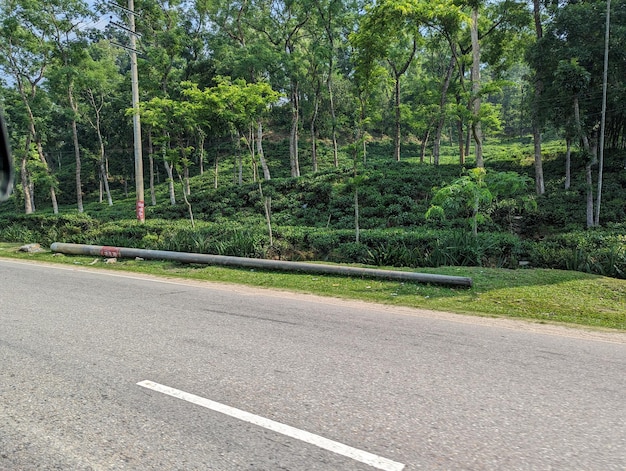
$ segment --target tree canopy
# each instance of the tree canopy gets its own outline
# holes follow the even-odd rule
[[[146,128],[143,145],[157,165],[151,170],[158,179],[158,165],[183,165],[185,174],[203,172],[207,154],[215,158],[216,186],[219,158],[230,158],[239,171],[239,181],[261,178],[255,167],[260,158],[264,180],[272,173],[297,178],[303,172],[316,172],[325,167],[353,166],[355,144],[366,163],[368,140],[391,138],[395,144],[389,162],[409,157],[402,143],[420,142],[420,160],[438,165],[442,140],[458,143],[459,166],[489,167],[481,148],[484,140],[498,138],[523,139],[535,131],[537,192],[542,194],[540,134],[563,138],[589,158],[588,183],[593,184],[602,104],[606,0],[547,2],[426,0],[251,0],[135,0],[141,114]],[[131,158],[133,125],[127,112],[131,102],[128,50],[128,10],[101,1],[95,14],[84,0],[0,0],[0,94],[10,125],[10,134],[19,171],[18,193],[28,214],[49,199],[56,212],[58,192],[64,203],[73,198],[81,211],[83,195],[106,194],[112,205],[108,184],[125,184],[134,178]],[[626,147],[626,1],[613,0],[611,7],[606,116],[606,146],[617,150]],[[289,153],[264,153],[263,140],[289,142]],[[330,152],[320,152],[320,143],[329,143]],[[117,18],[109,24],[101,19],[111,15]],[[242,143],[250,157],[241,157]]]

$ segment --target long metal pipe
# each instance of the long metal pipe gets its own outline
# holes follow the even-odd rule
[[[204,254],[116,247],[61,243],[56,242],[51,245],[51,251],[68,254],[99,256],[113,258],[134,258],[170,260],[179,262],[251,268],[269,270],[292,271],[321,274],[376,278],[413,282],[450,285],[468,287],[472,287],[472,278],[464,277],[386,270],[300,262],[282,261]]]

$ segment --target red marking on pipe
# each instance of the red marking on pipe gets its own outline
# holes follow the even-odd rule
[[[116,247],[113,247],[105,246],[101,248],[100,252],[101,256],[109,258],[119,258],[121,255],[121,249]]]
[[[138,200],[136,204],[136,210],[137,220],[141,221],[141,222],[145,221],[145,202],[140,200]]]

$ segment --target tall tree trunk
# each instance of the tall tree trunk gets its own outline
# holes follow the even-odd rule
[[[26,140],[26,144],[24,154],[21,159],[20,171],[21,177],[22,188],[24,193],[24,200],[25,214],[32,214],[34,211],[33,204],[33,200],[31,192],[30,176],[27,165],[31,148],[32,138],[29,133]]]
[[[363,165],[367,167],[367,132],[365,126],[365,122],[366,114],[365,109],[366,103],[364,98],[362,94],[359,94],[360,113],[359,120],[359,126],[358,133],[362,141],[363,155]]]
[[[439,165],[440,161],[440,156],[441,138],[445,121],[445,107],[447,100],[447,94],[454,70],[456,62],[455,54],[452,54],[450,62],[446,71],[446,75],[444,81],[441,92],[439,114],[436,127],[433,145],[433,161],[434,165]]]
[[[585,166],[586,186],[586,224],[587,228],[594,227],[594,201],[593,188],[592,165],[593,165],[591,161],[588,161]]]
[[[205,151],[204,146],[205,148],[206,134],[202,131],[200,129],[199,134],[199,144],[198,144],[200,152],[199,157],[199,161],[200,175],[204,175],[204,159]]]
[[[358,186],[355,186],[354,195],[354,200],[355,222],[355,241],[357,244],[360,243],[360,224],[359,217],[360,219],[359,202],[359,195]]]
[[[216,151],[214,167],[214,189],[218,189],[219,166],[219,153]]]
[[[35,142],[39,159],[43,166],[47,174],[51,176],[50,168],[44,153],[42,144],[35,127],[35,119],[21,82],[19,87],[21,96],[26,107],[29,120],[29,130],[31,137]],[[51,182],[49,190],[54,214],[58,214],[58,205],[54,186],[54,182]],[[31,192],[31,201],[34,201],[34,192]],[[31,204],[33,212],[35,211],[34,204]],[[33,183],[31,179],[31,184]]]
[[[475,150],[476,166],[480,168],[484,167],[482,143],[483,145],[483,136],[480,116],[481,102],[480,92],[481,94],[480,60],[481,56],[480,51],[480,47],[478,31],[478,7],[473,7],[471,14],[471,30],[472,56],[472,111],[473,115],[472,126],[472,133],[475,143]]]
[[[459,161],[460,165],[465,165],[466,150],[465,143],[465,135],[463,123],[462,118],[459,116],[456,122],[457,126],[458,139],[459,155]],[[456,98],[457,106],[461,104],[461,97],[457,94]]]
[[[400,91],[401,93],[400,84],[400,80],[412,62],[417,50],[417,42],[414,37],[411,53],[403,65],[399,68],[390,60],[387,61],[393,71],[394,79],[394,108],[395,114],[394,147],[394,157],[396,161],[400,161],[401,155],[401,112],[400,108],[401,100]]]
[[[30,194],[31,206],[34,213],[36,211],[35,194],[35,187],[34,182],[31,178],[29,181]]]
[[[165,142],[162,147],[163,161],[167,175],[168,179],[168,185],[170,200],[172,206],[176,205],[176,200],[174,184],[173,171],[173,164],[170,164],[167,159],[167,145]]]
[[[99,204],[103,203],[104,199],[104,188],[103,177],[102,172],[100,167],[98,167],[99,185],[99,195],[98,202]]]
[[[329,44],[328,76],[326,82],[329,100],[329,106],[331,114],[331,136],[333,148],[333,163],[335,168],[339,167],[338,156],[337,127],[337,121],[335,104],[333,86],[334,60],[335,55],[334,36],[332,28],[333,19],[332,8],[329,8],[327,14],[325,14],[318,3],[318,10],[321,17],[325,20],[324,24]]]
[[[107,196],[107,202],[109,206],[113,205],[109,182],[108,160],[106,156],[104,140],[102,133],[101,120],[101,112],[104,102],[104,97],[100,95],[100,104],[97,103],[93,90],[87,88],[86,92],[90,103],[94,111],[95,117],[95,122],[87,116],[88,121],[96,133],[98,141],[99,155],[98,165],[100,177],[100,204],[103,200],[103,188],[105,193]]]
[[[51,173],[47,160],[43,151],[43,147],[41,141],[37,138],[37,149],[39,156],[40,160],[49,176]],[[53,212],[55,215],[59,213],[58,205],[54,183],[52,182],[49,189],[53,210]]]
[[[191,224],[192,228],[195,228],[195,224],[192,206],[188,198],[187,192],[186,185],[183,180],[183,179],[178,170],[177,169],[177,174],[182,188],[183,190],[183,198],[186,205],[187,206]]]
[[[535,178],[536,188],[536,192],[539,196],[545,193],[545,187],[542,160],[542,143],[541,132],[537,108],[540,102],[543,91],[543,80],[537,79],[535,83],[535,102],[533,105],[533,114],[532,121],[534,148]],[[541,20],[540,4],[540,0],[533,0],[533,13],[537,40],[541,39],[543,35]]]
[[[173,170],[173,165],[166,161],[164,161],[166,171],[168,178],[168,186],[169,190],[170,202],[172,206],[176,205],[176,201],[174,185]]]
[[[312,167],[314,173],[318,171],[317,143],[317,137],[316,122],[318,114],[319,108],[319,87],[315,94],[314,101],[313,112],[310,123],[311,148],[312,156]]]
[[[291,177],[300,177],[299,159],[298,150],[298,138],[299,116],[299,96],[298,83],[294,80],[291,85],[291,95],[292,115],[292,119],[290,137],[290,155]]]
[[[189,168],[187,164],[186,163],[183,170],[184,178],[184,192],[187,196],[191,196],[190,179]]]
[[[458,137],[459,157],[459,162],[461,166],[465,166],[466,157],[469,146],[465,144],[465,132],[463,118],[461,114],[457,114],[457,119],[456,121]],[[455,97],[456,105],[460,110],[463,100],[461,94],[461,90],[465,90],[465,67],[463,61],[457,61],[459,69],[459,77],[460,90],[456,90]],[[457,54],[457,46],[451,43],[451,50],[454,56]]]
[[[594,219],[594,226],[600,226],[600,216],[602,197],[604,166],[605,134],[606,130],[607,92],[608,76],[609,45],[610,35],[610,15],[611,1],[607,0],[606,14],[605,33],[604,63],[603,74],[603,91],[601,119],[599,142],[599,153],[597,191],[596,204]]]
[[[243,160],[240,142],[242,141],[238,139],[237,144],[237,149],[236,176],[236,181],[239,186],[243,185]]]
[[[400,98],[400,77],[396,72],[394,79],[394,111],[395,115],[394,130],[394,159],[399,162],[401,159],[401,121]]]
[[[96,110],[96,124],[95,128],[98,140],[99,152],[99,172],[101,177],[101,181],[104,187],[104,190],[107,197],[107,202],[109,206],[113,205],[108,178],[108,173],[106,163],[106,157],[104,141],[102,134],[99,110]]]
[[[72,129],[75,159],[76,170],[75,174],[76,186],[77,204],[78,212],[80,213],[84,212],[82,193],[81,162],[81,158],[79,145],[78,136],[77,124],[76,119],[72,119]]]
[[[31,142],[35,142],[39,158],[47,174],[51,177],[51,174],[48,163],[43,152],[41,141],[36,131],[35,120],[29,100],[34,100],[36,93],[38,84],[43,78],[46,65],[43,65],[40,69],[37,77],[34,79],[27,78],[30,84],[30,91],[27,93],[24,83],[24,77],[21,69],[17,64],[13,56],[10,53],[6,58],[10,63],[17,85],[18,90],[27,111],[30,137],[27,139]],[[34,182],[29,175],[27,184],[24,188],[25,199],[30,194],[29,202],[25,201],[25,211],[35,212],[34,189]],[[50,192],[53,209],[54,214],[58,214],[58,207],[53,178],[51,178],[50,188]],[[30,144],[27,145],[24,165],[28,161],[30,154]],[[28,171],[26,166],[26,175],[28,175]]]
[[[593,188],[592,165],[594,164],[592,156],[592,151],[588,136],[586,134],[582,128],[578,97],[574,97],[574,112],[576,125],[579,136],[583,142],[583,146],[587,160],[585,165],[586,187],[586,223],[588,229],[594,226],[594,205]]]
[[[545,192],[545,185],[543,169],[542,158],[542,143],[541,132],[538,124],[534,123],[533,126],[534,159],[535,175],[535,187],[537,195],[543,195]],[[535,94],[539,95],[536,90]]]
[[[425,132],[422,138],[420,154],[420,163],[424,163],[425,159],[426,152],[430,136],[431,131],[429,127]]]
[[[83,202],[82,179],[81,173],[82,167],[80,148],[78,136],[77,122],[78,108],[75,102],[73,92],[74,85],[71,80],[68,89],[68,99],[72,113],[72,125],[71,123],[75,160],[75,165],[76,169],[75,171],[76,191],[78,212],[80,213],[84,212]]]
[[[338,158],[338,152],[337,129],[337,121],[332,82],[333,64],[332,57],[329,64],[329,73],[327,81],[327,85],[329,96],[329,105],[331,113],[331,136],[333,147],[333,162],[336,169],[339,165]]]
[[[564,186],[565,190],[569,190],[571,185],[571,147],[572,141],[571,137],[566,137],[566,145],[565,168],[565,184]]]
[[[154,149],[152,137],[152,131],[151,128],[148,132],[148,139],[149,173],[149,185],[150,189],[151,201],[152,206],[156,206],[155,181],[155,176],[154,153]]]
[[[260,196],[264,206],[264,212],[268,229],[269,242],[270,247],[273,247],[273,235],[271,219],[271,197],[265,197],[263,193],[262,186],[261,182],[259,180],[258,184]]]
[[[22,191],[24,191],[24,214],[33,214],[33,199],[30,190],[30,179],[28,173],[28,168],[26,164],[28,160],[26,156],[22,158],[20,166],[20,173],[22,177]]]
[[[249,151],[251,157],[253,176],[253,182],[257,182],[259,180],[258,167],[256,156],[256,140],[255,135],[254,122],[251,122],[248,127],[248,135],[247,139],[248,143]]]
[[[113,204],[107,172],[106,173],[105,159],[103,155],[104,151],[104,147],[102,143],[100,151],[101,153],[99,164],[102,182],[104,186],[105,193],[107,197],[107,202],[109,206],[112,206]]]
[[[262,143],[263,139],[263,126],[261,121],[259,120],[257,130],[257,141],[256,139],[257,147],[257,152],[262,169],[265,181],[271,179],[270,171],[265,157]]]

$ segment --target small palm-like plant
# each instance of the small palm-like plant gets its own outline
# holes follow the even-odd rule
[[[450,184],[441,188],[436,191],[432,201],[432,205],[426,213],[426,218],[443,218],[446,212],[461,213],[469,214],[473,235],[477,236],[478,224],[485,221],[487,217],[486,211],[493,200],[493,196],[485,181],[486,170],[483,168],[476,168],[468,171],[467,175],[461,177]]]
[[[436,189],[431,206],[427,212],[425,217],[432,219],[438,218],[443,219],[446,213],[452,213],[456,215],[466,215],[470,222],[473,236],[477,236],[478,225],[488,220],[491,209],[498,198],[510,199],[514,205],[528,209],[533,207],[534,199],[529,200],[528,193],[529,178],[513,172],[501,172],[488,174],[484,168],[475,168],[470,170],[463,176],[446,186]]]

